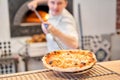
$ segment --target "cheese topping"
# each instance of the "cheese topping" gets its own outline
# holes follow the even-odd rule
[[[70,51],[66,50],[64,51],[57,51],[50,53],[46,56],[46,60],[47,64],[48,64],[53,67],[67,68],[74,67],[79,67],[80,68],[86,65],[88,65],[92,63],[95,63],[96,61],[93,56],[93,53],[92,53],[88,51],[81,51],[83,50],[79,51],[81,50],[76,51],[78,50],[74,51]]]

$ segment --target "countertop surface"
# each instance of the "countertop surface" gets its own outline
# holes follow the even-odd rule
[[[10,74],[0,75],[0,80],[120,80],[120,60],[117,60],[113,61],[99,62],[94,66],[92,66],[94,67],[85,72],[71,73],[64,73],[55,71],[48,69],[38,70],[23,72],[16,73]]]
[[[113,61],[109,61],[97,63],[107,68],[120,74],[120,60],[115,60]]]

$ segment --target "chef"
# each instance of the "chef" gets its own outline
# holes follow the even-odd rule
[[[37,6],[41,3],[46,2],[48,4],[49,10],[49,18],[47,22],[43,22],[42,25],[42,29],[43,31],[46,35],[48,50],[49,50],[48,52],[54,51],[55,50],[59,50],[60,48],[54,39],[55,38],[59,43],[62,47],[64,49],[77,49],[79,47],[78,40],[78,35],[76,27],[76,23],[72,15],[66,10],[66,5],[67,7],[68,1],[66,0],[34,0],[28,3],[28,8],[32,10],[35,10]]]

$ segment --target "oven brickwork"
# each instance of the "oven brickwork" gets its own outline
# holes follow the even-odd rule
[[[120,30],[120,0],[117,0],[117,17],[116,28]]]

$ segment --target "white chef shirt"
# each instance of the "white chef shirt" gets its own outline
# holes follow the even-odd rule
[[[71,35],[75,37],[77,39],[78,39],[78,35],[76,25],[76,23],[72,15],[65,9],[64,9],[62,13],[58,16],[52,16],[50,11],[49,13],[49,17],[48,22],[50,23],[55,27],[61,31],[66,34],[68,34],[68,36]],[[47,34],[46,35],[47,42],[48,52],[50,52],[56,50],[60,50],[60,49],[54,40],[52,35],[49,33]],[[64,49],[71,49],[68,47],[64,44],[58,39],[59,43],[61,44]]]

